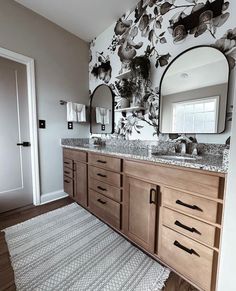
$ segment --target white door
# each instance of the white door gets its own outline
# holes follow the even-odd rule
[[[28,100],[27,93],[27,83],[26,66],[10,60],[0,57],[0,213],[13,209],[25,206],[33,203],[32,177],[29,126]]]

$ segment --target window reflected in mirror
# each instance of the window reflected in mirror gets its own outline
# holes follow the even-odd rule
[[[218,50],[212,47],[206,47],[205,46],[191,49],[185,52],[175,59],[169,66],[163,76],[160,93],[160,131],[163,133],[219,133],[224,131],[225,125],[229,75],[229,67],[228,62],[224,54]]]

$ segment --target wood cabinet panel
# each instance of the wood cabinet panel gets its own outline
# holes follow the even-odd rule
[[[172,189],[165,187],[164,190],[162,198],[163,204],[164,206],[168,206],[184,212],[188,214],[193,215],[200,218],[214,223],[217,222],[217,210],[218,206],[217,202],[185,193]]]
[[[129,175],[142,179],[145,177],[145,179],[152,181],[157,184],[162,184],[170,186],[191,192],[197,194],[205,195],[211,197],[218,198],[219,194],[220,177],[212,175],[208,175],[203,173],[199,173],[199,171],[194,171],[190,169],[181,169],[174,167],[162,165],[164,166],[149,164],[144,163],[146,162],[124,161],[124,172]]]
[[[71,177],[69,178],[73,179],[73,172],[74,172],[72,168],[69,168],[65,166],[65,163],[64,166],[63,170],[64,176]]]
[[[90,153],[88,155],[88,160],[89,164],[94,165],[98,167],[104,168],[107,169],[118,172],[122,171],[121,170],[121,159],[108,156],[101,155]]]
[[[70,159],[76,161],[87,162],[87,153],[84,151],[69,149],[64,148],[63,150],[64,158]]]
[[[213,226],[195,219],[189,217],[172,210],[163,207],[163,214],[162,221],[163,225],[164,225],[185,235],[189,236],[206,244],[212,247],[214,247],[215,242],[215,238],[216,228]]]
[[[204,290],[211,291],[212,279],[212,272],[214,251],[184,236],[165,227],[162,227],[162,230],[160,254],[161,259],[177,271],[185,276]]]
[[[119,229],[120,229],[120,209],[121,205],[118,203],[93,190],[89,189],[89,207],[92,212],[106,222]]]
[[[121,201],[121,189],[110,185],[103,182],[90,177],[89,180],[89,187],[95,191],[99,192],[99,193],[104,195],[110,198],[119,202]]]
[[[73,160],[69,159],[64,157],[63,162],[63,166],[69,168],[69,169],[73,169]]]
[[[74,183],[73,179],[64,176],[64,192],[66,193],[73,198],[74,196]]]
[[[88,198],[87,191],[87,164],[86,164],[76,161],[75,164],[75,194],[74,196],[76,201],[80,204],[85,207],[87,207],[88,201],[87,203]]]
[[[135,179],[127,177],[125,183],[124,206],[125,208],[124,231],[128,237],[140,245],[144,248],[153,253],[154,251],[155,238],[156,216],[156,191],[157,186]]]
[[[117,173],[116,173],[106,170],[97,167],[91,166],[89,166],[89,176],[94,179],[96,179],[103,182],[110,184],[114,186],[119,187],[121,186],[121,175]]]

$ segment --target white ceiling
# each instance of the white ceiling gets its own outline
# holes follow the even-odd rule
[[[172,74],[164,78],[162,85],[162,94],[167,95],[174,94],[182,92],[189,91],[205,87],[217,85],[224,84],[228,82],[228,65],[226,60],[223,60],[212,63],[200,67],[198,66],[189,70],[183,70],[184,74],[188,74],[186,78],[183,77],[181,73],[176,74]]]
[[[134,8],[138,1],[139,0],[14,0],[17,2],[39,14],[86,41],[90,41],[101,33],[127,11]]]

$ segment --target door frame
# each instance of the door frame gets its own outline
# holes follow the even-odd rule
[[[38,143],[37,119],[36,99],[35,78],[35,68],[34,59],[18,53],[9,50],[4,48],[0,47],[0,56],[7,59],[26,65],[27,77],[27,85],[28,101],[29,127],[30,131],[31,153],[31,166],[32,170],[33,202],[34,205],[40,205],[40,185],[39,166]]]

